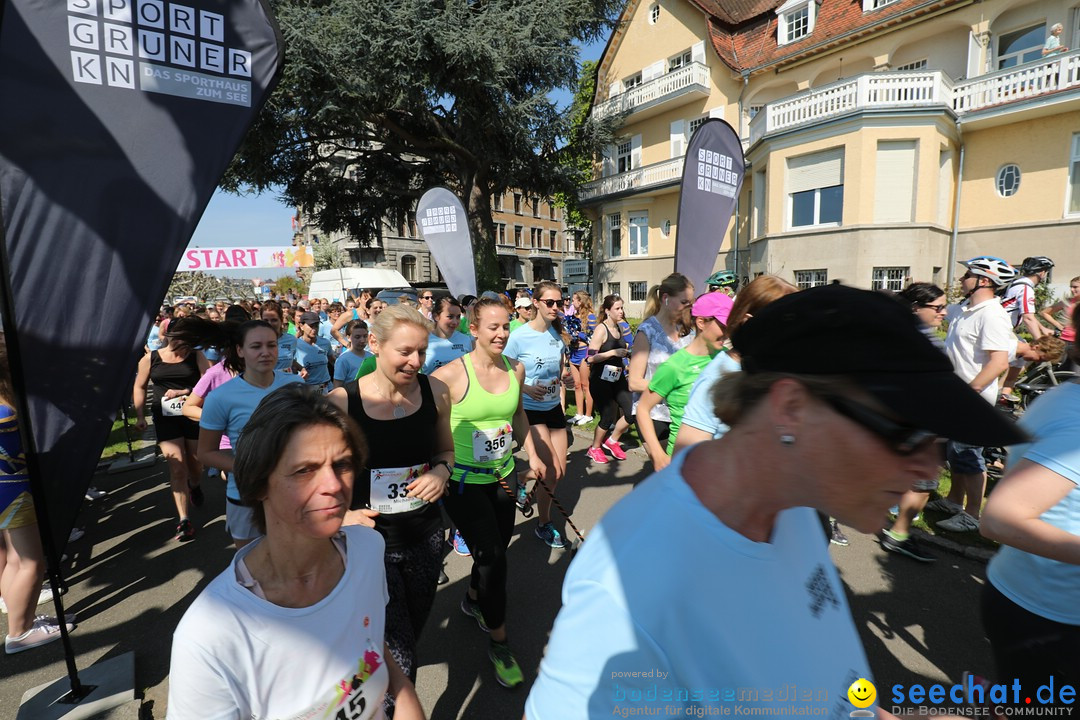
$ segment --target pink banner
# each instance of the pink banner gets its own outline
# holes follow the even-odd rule
[[[184,252],[176,272],[268,268],[298,268],[314,266],[314,258],[310,246],[293,247],[289,246],[265,247],[236,246],[226,247],[190,248]]]

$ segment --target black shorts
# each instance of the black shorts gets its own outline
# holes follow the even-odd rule
[[[528,420],[530,426],[539,425],[544,425],[553,429],[563,429],[567,427],[566,419],[563,412],[561,405],[557,405],[547,410],[533,410],[525,409]]]
[[[183,439],[197,441],[199,436],[199,423],[183,416],[165,416],[155,409],[152,413],[155,432],[158,441]]]

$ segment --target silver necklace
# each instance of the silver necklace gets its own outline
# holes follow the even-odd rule
[[[375,388],[380,395],[394,406],[392,413],[394,419],[402,419],[407,415],[401,404],[396,403],[388,396],[381,389],[378,382],[373,378],[372,382]]]

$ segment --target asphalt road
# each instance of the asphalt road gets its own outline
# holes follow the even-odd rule
[[[109,493],[106,498],[84,506],[79,525],[87,530],[86,537],[68,546],[65,570],[71,589],[65,600],[67,611],[77,613],[80,623],[71,637],[80,669],[128,651],[136,652],[136,684],[142,708],[128,707],[108,717],[146,720],[165,717],[171,635],[186,607],[231,558],[231,545],[224,529],[224,487],[216,482],[207,487],[207,504],[197,515],[199,537],[183,545],[172,541],[174,523],[163,463],[151,468],[95,478],[95,485]],[[978,597],[985,575],[981,562],[942,553],[938,562],[927,566],[882,551],[872,537],[849,532],[850,547],[832,547],[879,688],[896,683],[958,681],[963,670],[989,672],[989,648],[978,623]],[[532,534],[535,522],[518,515],[517,533],[509,549],[510,570],[508,624],[510,642],[526,675],[526,686],[511,692],[496,684],[486,655],[487,637],[457,607],[467,584],[469,560],[449,552],[445,568],[452,582],[440,588],[430,621],[421,640],[418,691],[431,720],[469,719],[498,720],[520,718],[530,683],[535,676],[558,607],[562,579],[571,559],[569,552],[549,549]],[[557,493],[585,534],[616,501],[647,476],[645,454],[633,451],[626,461],[597,466],[585,458],[585,436],[575,438],[567,476]],[[15,718],[21,695],[28,689],[66,674],[60,643],[14,655],[0,655],[0,718]]]

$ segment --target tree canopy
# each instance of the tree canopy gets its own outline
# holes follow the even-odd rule
[[[570,114],[561,112],[549,95],[555,89],[577,90],[579,77],[578,42],[591,42],[606,35],[623,4],[620,0],[275,0],[271,1],[286,43],[284,76],[245,141],[224,183],[226,189],[282,187],[283,201],[301,206],[324,231],[342,231],[362,242],[380,235],[382,218],[400,219],[428,187],[444,183],[460,196],[468,212],[481,284],[489,285],[498,278],[490,195],[512,188],[543,197],[572,192],[581,176],[573,163],[559,162],[560,151],[592,155],[610,136],[609,130],[585,124],[572,132]]]

